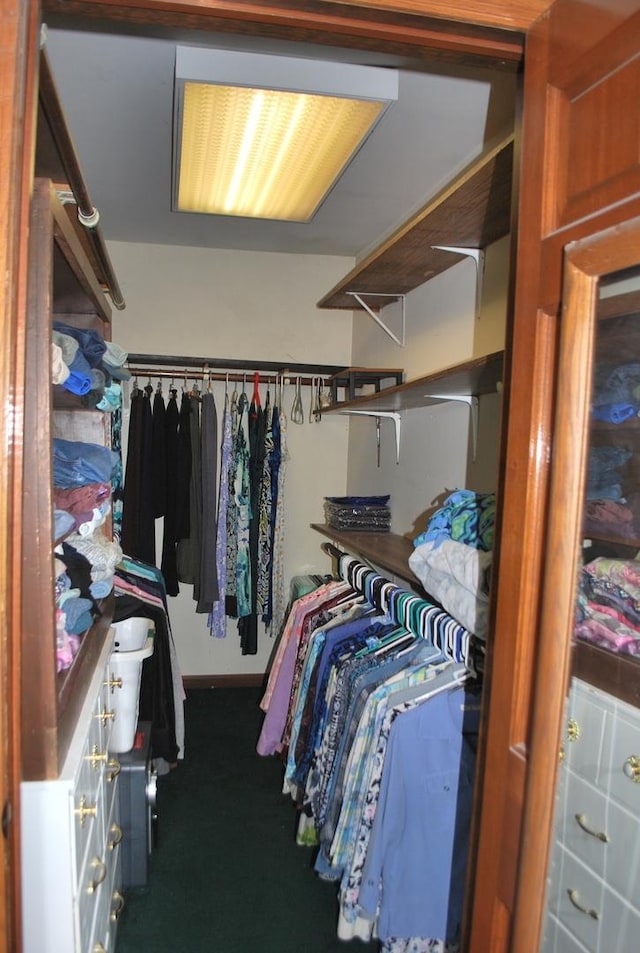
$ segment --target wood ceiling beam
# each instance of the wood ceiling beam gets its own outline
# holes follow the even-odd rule
[[[135,29],[153,27],[168,30],[191,30],[250,35],[358,49],[383,51],[389,54],[420,59],[435,59],[459,65],[514,69],[521,63],[523,54],[523,33],[505,27],[504,5],[483,0],[469,0],[456,4],[455,20],[446,0],[426,0],[403,5],[416,10],[402,10],[400,0],[389,0],[389,5],[379,1],[375,6],[331,0],[280,0],[276,2],[256,0],[134,0],[126,4],[119,0],[43,0],[43,14],[110,25],[117,24]],[[520,2],[539,7],[547,0],[516,0],[505,6],[516,9]],[[515,14],[507,18],[509,27],[521,20]],[[465,22],[465,13],[476,18]],[[59,18],[54,25],[64,25]],[[448,19],[441,18],[447,9]]]

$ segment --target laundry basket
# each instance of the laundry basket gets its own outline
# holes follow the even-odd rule
[[[115,713],[108,750],[114,753],[123,753],[131,750],[134,742],[139,710],[139,700],[143,661],[152,655],[154,650],[154,631],[148,619],[133,618],[115,624],[114,650],[111,654],[110,665],[114,686],[112,700],[112,709]]]

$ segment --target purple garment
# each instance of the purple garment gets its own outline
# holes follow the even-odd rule
[[[230,410],[228,394],[225,399],[222,429],[223,435],[221,451],[221,461],[217,522],[216,560],[219,595],[218,599],[213,605],[208,620],[208,624],[211,636],[218,638],[223,638],[227,635],[225,597],[227,570],[227,512],[229,500],[229,470],[232,448],[232,416]]]
[[[298,648],[298,639],[292,634],[288,641],[259,738],[256,748],[258,754],[264,756],[274,754],[280,749],[285,724],[287,718],[291,686]]]

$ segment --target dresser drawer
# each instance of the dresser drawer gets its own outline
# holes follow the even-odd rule
[[[576,774],[605,791],[607,781],[603,777],[603,772],[609,763],[614,705],[612,700],[579,680],[574,680],[569,707],[569,719],[566,725],[566,732],[563,740],[567,766]]]
[[[629,718],[624,711],[619,710],[615,719],[611,749],[611,759],[606,772],[609,791],[612,798],[638,816],[640,812],[640,721],[639,717]]]
[[[560,873],[560,887],[556,896],[550,898],[550,910],[572,935],[578,939],[590,953],[604,953],[599,946],[600,931],[603,915],[603,904],[604,884],[592,872],[566,850],[561,849]]]

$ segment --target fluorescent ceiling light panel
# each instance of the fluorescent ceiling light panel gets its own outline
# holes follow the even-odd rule
[[[312,216],[389,105],[397,98],[398,84],[397,70],[267,55],[178,47],[176,55],[173,210],[305,222]]]

